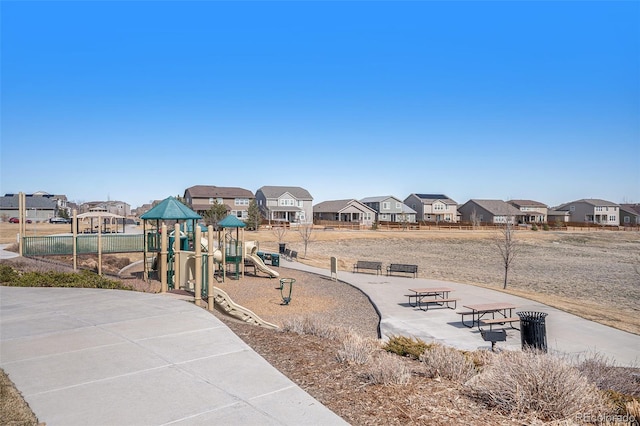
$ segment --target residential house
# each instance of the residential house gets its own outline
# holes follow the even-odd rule
[[[570,220],[570,215],[569,211],[561,211],[550,208],[547,213],[547,223],[556,225],[561,226],[565,226]]]
[[[475,224],[507,224],[505,223],[515,224],[522,220],[523,213],[512,205],[504,201],[500,200],[471,199],[458,208],[463,222],[469,222]]]
[[[570,222],[581,223],[589,223],[603,225],[620,226],[620,206],[612,202],[600,199],[581,199],[575,201],[569,202],[555,208],[556,211],[567,211],[570,215]]]
[[[40,194],[39,195],[33,194],[25,194],[25,210],[26,218],[34,222],[41,222],[46,221],[53,217],[56,217],[58,213],[58,206],[57,201],[47,194],[47,196]],[[5,221],[12,217],[19,217],[19,194],[6,194],[0,198],[0,218]]]
[[[523,213],[522,220],[523,223],[534,223],[538,224],[547,223],[548,206],[540,202],[529,200],[510,200],[506,202],[519,209]]]
[[[415,211],[417,220],[428,222],[457,222],[459,214],[457,210],[458,204],[447,196],[443,194],[419,194],[413,193],[404,200],[404,204],[408,206]]]
[[[96,212],[99,211],[106,212],[124,217],[128,217],[131,213],[131,207],[128,203],[121,201],[113,201],[109,200],[107,201],[93,201],[82,203],[79,207],[78,213]]]
[[[416,222],[416,211],[403,203],[402,201],[395,197],[391,196],[379,196],[375,197],[367,197],[359,201],[376,211],[377,216],[376,220],[384,222],[407,222],[412,223]]]
[[[637,204],[620,204],[620,225],[627,226],[635,226],[640,225],[640,204],[636,203]]]
[[[376,211],[361,202],[354,199],[347,199],[345,200],[339,200],[325,201],[313,206],[313,216],[314,220],[322,220],[344,222],[353,223],[357,223],[362,226],[369,227],[373,225],[376,215]]]
[[[276,221],[285,221],[290,223],[299,224],[312,223],[313,219],[313,199],[309,192],[305,189],[300,187],[286,186],[264,186],[256,191],[256,200],[262,214],[270,223]]]
[[[248,210],[251,200],[255,199],[254,194],[249,190],[236,187],[221,187],[206,185],[197,185],[186,189],[184,193],[184,197],[186,205],[196,212],[201,215],[210,209],[216,203],[225,205],[228,213],[240,219],[245,220],[248,218]]]

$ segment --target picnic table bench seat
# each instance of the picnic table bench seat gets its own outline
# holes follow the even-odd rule
[[[460,299],[454,298],[426,298],[422,295],[413,293],[415,294],[406,294],[405,297],[408,297],[410,306],[426,305],[426,310],[428,310],[428,304],[437,304],[442,305],[446,304],[448,308],[452,309],[456,309],[457,305],[457,301]],[[411,299],[416,299],[412,304]],[[451,308],[450,303],[453,303],[453,308]],[[422,300],[418,298],[423,297]]]
[[[354,273],[359,272],[364,269],[369,270],[375,270],[377,275],[382,273],[382,262],[374,261],[366,261],[358,260],[356,264],[353,265],[353,269]]]
[[[418,269],[418,265],[393,263],[387,266],[387,275],[391,275],[393,273],[405,273],[412,274],[414,279],[416,278]]]
[[[516,329],[517,329],[513,324],[513,323],[521,321],[519,317],[510,317],[506,318],[502,317],[498,317],[500,318],[482,319],[481,318],[480,323],[484,325],[489,325],[490,330],[492,330],[492,326],[498,324],[500,325],[509,324],[511,328]]]

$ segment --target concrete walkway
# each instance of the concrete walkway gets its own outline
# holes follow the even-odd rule
[[[258,355],[210,312],[169,295],[149,294],[129,291],[59,288],[0,287],[0,366],[16,385],[40,421],[50,425],[199,425],[203,424],[290,425],[331,425],[346,424],[343,420],[302,390]]]
[[[543,304],[497,291],[475,286],[437,280],[338,271],[338,279],[359,288],[369,297],[381,315],[380,329],[383,338],[392,335],[412,336],[429,342],[434,341],[465,350],[472,350],[480,348],[490,348],[491,344],[483,340],[477,327],[471,329],[461,324],[461,316],[455,312],[465,310],[462,305],[498,302],[509,302],[518,307],[514,312],[525,311],[544,312],[548,314],[546,318],[547,345],[548,351],[578,356],[588,356],[597,352],[619,365],[630,366],[640,366],[640,336],[602,325],[559,310]],[[449,297],[459,299],[456,310],[433,305],[426,311],[408,306],[408,288],[449,287],[453,289]],[[331,276],[329,269],[316,268],[297,262],[292,262],[282,258],[279,266],[315,273],[327,277]],[[496,349],[521,349],[520,331],[507,328],[507,341],[496,343]],[[280,274],[285,277],[286,271]]]

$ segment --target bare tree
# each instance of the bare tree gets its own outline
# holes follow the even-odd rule
[[[503,260],[504,272],[504,278],[503,289],[507,289],[508,275],[509,269],[512,263],[515,259],[519,251],[519,244],[515,237],[515,231],[513,223],[507,217],[507,222],[500,228],[500,232],[495,239],[495,244],[499,251]]]
[[[472,222],[472,227],[475,228],[480,224],[479,216],[478,216],[475,208],[474,208],[471,213],[470,218],[471,224]]]
[[[400,224],[403,231],[408,229],[409,225],[409,222],[410,218],[408,213],[403,212],[397,215],[397,219]]]
[[[287,233],[288,229],[286,225],[282,224],[280,225],[275,225],[271,228],[273,233],[277,239],[277,240],[279,244],[283,244],[284,242],[284,238]]]
[[[313,223],[306,223],[300,225],[297,229],[299,233],[304,244],[304,256],[306,259],[308,243],[313,242],[313,232],[314,230]]]

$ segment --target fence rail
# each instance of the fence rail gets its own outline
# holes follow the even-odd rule
[[[24,237],[23,242],[23,254],[27,256],[68,255],[73,255],[74,236],[42,236]],[[143,252],[144,239],[142,234],[128,235],[108,235],[101,236],[102,253],[108,254],[113,253]],[[94,254],[98,253],[98,235],[77,235],[77,254]]]

